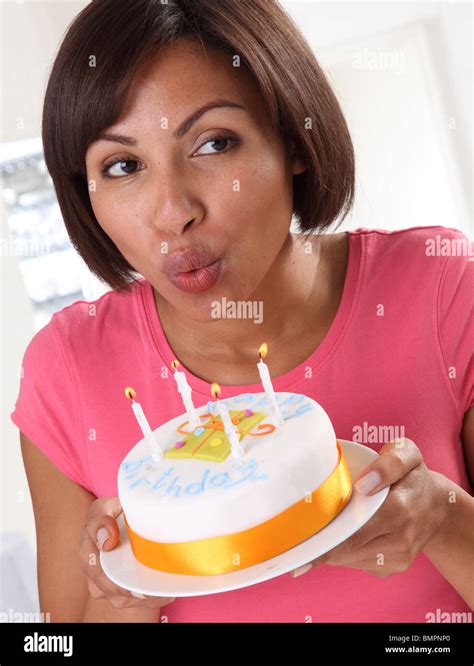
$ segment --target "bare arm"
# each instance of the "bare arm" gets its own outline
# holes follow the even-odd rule
[[[86,579],[80,567],[78,554],[81,543],[80,537],[89,506],[95,498],[86,490],[69,479],[22,433],[20,433],[22,455],[32,499],[35,520],[37,548],[38,586],[41,612],[50,613],[52,622],[80,622],[88,596]]]
[[[80,565],[80,554],[84,529],[90,508],[97,498],[85,489],[65,476],[24,434],[20,433],[22,455],[32,498],[36,529],[39,599],[41,611],[50,614],[51,622],[159,622],[160,610],[146,607],[114,608],[105,598],[94,598],[90,595],[88,578]]]
[[[428,542],[423,551],[432,563],[464,599],[471,609],[474,609],[474,499],[459,486],[442,475],[432,471],[430,472],[439,479],[440,484],[444,489],[444,494],[449,507],[443,528]]]
[[[427,545],[423,551],[434,565],[466,601],[470,607],[474,609],[474,498],[456,484],[440,474],[434,473],[443,488],[448,505],[447,518],[444,522],[444,527]],[[474,478],[474,407],[470,407],[463,420],[462,439],[467,471],[472,485]]]

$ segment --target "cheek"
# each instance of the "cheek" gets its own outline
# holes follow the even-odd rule
[[[286,224],[292,208],[292,191],[291,182],[285,170],[285,164],[280,152],[260,153],[259,158],[247,162],[239,168],[238,175],[234,178],[238,179],[239,191],[234,192],[234,205],[251,225],[255,225],[256,220],[261,229],[268,224],[274,227],[280,223]]]
[[[232,235],[238,234],[240,240],[239,244],[247,257],[253,257],[257,246],[261,256],[271,257],[281,246],[288,233],[292,214],[292,181],[287,176],[284,163],[280,155],[271,154],[261,159],[246,163],[239,168],[235,177],[238,181],[239,189],[233,192],[231,196],[226,194],[221,202],[221,209],[228,218],[234,219],[237,224],[233,226]],[[253,270],[259,273],[260,269],[254,266]]]
[[[133,250],[148,242],[145,222],[146,218],[146,212],[136,200],[130,205],[125,204],[123,200],[112,193],[96,191],[90,193],[90,198],[95,217],[103,230],[111,239],[122,253],[128,258]]]
[[[288,236],[291,221],[292,207],[292,197],[291,182],[287,181],[283,164],[276,158],[252,164],[243,165],[234,171],[233,179],[238,181],[241,190],[221,193],[216,199],[220,204],[215,217],[224,221],[220,230],[226,229],[227,266],[229,270],[221,288],[228,299],[246,300],[270,269]]]
[[[106,233],[109,234],[113,232],[114,224],[114,220],[117,220],[119,216],[119,204],[115,198],[98,189],[96,192],[90,192],[90,200],[94,214],[99,224]]]

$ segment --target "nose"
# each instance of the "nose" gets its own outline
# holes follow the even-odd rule
[[[175,177],[171,182],[169,180],[166,187],[158,186],[157,190],[157,203],[155,211],[155,226],[162,231],[179,236],[183,234],[192,227],[197,225],[200,218],[200,208],[196,201],[191,199],[189,195],[182,186],[183,180]]]

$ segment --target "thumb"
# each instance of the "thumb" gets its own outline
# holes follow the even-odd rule
[[[96,544],[98,549],[106,551],[113,549],[117,544],[119,540],[119,529],[115,519],[123,510],[117,497],[100,498],[94,502],[89,513],[86,528],[90,537]]]
[[[397,482],[423,461],[420,451],[414,442],[407,438],[397,438],[385,444],[381,449],[378,458],[361,472],[354,485],[358,492],[364,495],[369,495],[383,488],[391,485]]]
[[[119,530],[115,519],[104,515],[100,525],[98,525],[94,539],[99,550],[108,551],[114,548],[117,544],[119,540]]]

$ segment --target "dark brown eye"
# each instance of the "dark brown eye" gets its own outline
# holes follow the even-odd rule
[[[120,158],[112,161],[104,165],[102,169],[102,173],[107,177],[113,178],[117,178],[134,173],[138,161],[131,159],[126,159]],[[113,168],[116,168],[116,173],[111,173]],[[117,170],[123,170],[121,172]]]
[[[201,151],[203,147],[209,144],[218,144],[215,146],[216,152],[205,152],[199,154],[211,155],[226,152],[232,148],[238,143],[238,139],[234,137],[228,136],[218,136],[207,140],[200,148],[199,151]],[[226,144],[232,144],[229,148]]]

